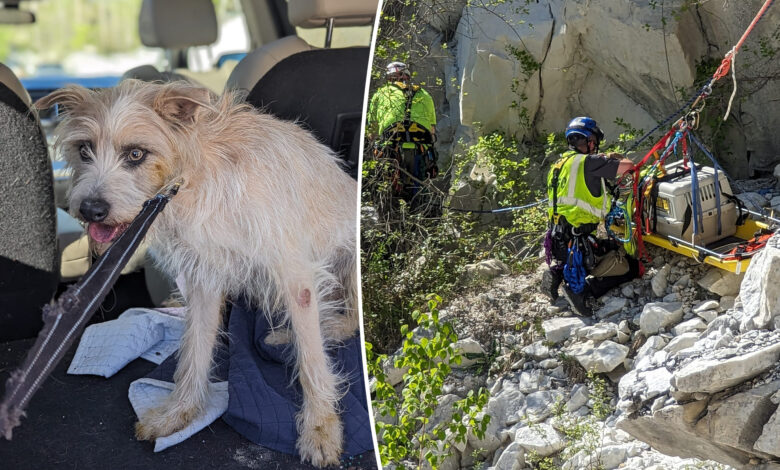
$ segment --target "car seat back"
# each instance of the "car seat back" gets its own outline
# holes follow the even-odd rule
[[[54,295],[58,282],[58,257],[56,243],[56,220],[54,200],[52,169],[45,139],[36,114],[30,111],[29,96],[8,66],[0,65],[0,341],[33,337],[42,326],[41,309]]]
[[[369,47],[354,47],[334,49],[315,49],[297,36],[290,36],[273,42],[249,53],[236,67],[228,80],[227,89],[242,89],[249,92],[245,101],[282,119],[299,121],[329,147],[342,155],[350,165],[350,173],[356,174],[357,159],[352,149],[359,135],[369,58]],[[377,7],[375,2],[363,0],[288,0],[289,22],[300,27],[344,26],[372,24]]]

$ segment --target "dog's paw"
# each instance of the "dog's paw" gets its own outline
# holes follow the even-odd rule
[[[310,461],[315,467],[324,467],[330,465],[335,465],[339,464],[343,443],[343,435],[341,419],[335,412],[319,413],[304,414],[299,417],[299,435],[296,446],[303,462]]]
[[[142,416],[135,426],[135,435],[138,440],[155,440],[160,437],[168,436],[184,428],[196,417],[198,413],[197,409],[193,408],[187,409],[175,406],[169,407],[163,406],[149,411]]]

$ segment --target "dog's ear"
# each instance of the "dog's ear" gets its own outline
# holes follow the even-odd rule
[[[160,93],[156,96],[153,104],[153,108],[162,118],[173,123],[180,124],[188,124],[197,122],[199,115],[203,108],[211,108],[210,99],[210,91],[207,89],[193,86],[176,84],[163,87]]]
[[[34,103],[34,107],[38,110],[42,110],[50,108],[56,103],[67,110],[71,110],[88,99],[92,93],[89,89],[76,85],[70,85],[61,88],[38,100]]]

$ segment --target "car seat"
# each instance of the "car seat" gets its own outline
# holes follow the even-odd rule
[[[251,51],[234,69],[225,88],[248,92],[246,101],[256,107],[285,120],[299,121],[324,143],[343,157],[350,165],[350,173],[356,176],[359,152],[351,150],[359,141],[354,135],[359,135],[369,60],[369,47],[327,48],[316,48],[297,36],[288,36]],[[371,25],[376,12],[378,3],[364,0],[288,0],[288,14],[290,23],[299,27],[310,28],[327,26],[330,32],[334,26]]]
[[[30,97],[15,75],[7,66],[0,64],[0,194],[0,285],[0,342],[35,336],[42,325],[41,308],[54,296],[59,278],[59,265],[56,241],[56,224],[52,172],[46,141],[35,113],[30,111]]]
[[[211,0],[143,0],[139,16],[139,35],[142,43],[148,47],[157,47],[165,49],[168,54],[172,55],[189,47],[209,45],[215,42],[218,36],[218,27],[215,9]],[[191,78],[177,71],[169,70],[161,71],[152,65],[142,65],[129,70],[123,74],[122,79],[136,79],[152,82],[156,81],[165,82],[180,80],[193,81]]]

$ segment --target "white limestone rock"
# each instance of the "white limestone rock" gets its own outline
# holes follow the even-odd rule
[[[664,297],[667,286],[667,279],[669,275],[672,267],[668,264],[666,264],[658,271],[652,279],[651,282],[652,291],[656,297]]]
[[[535,452],[541,457],[545,457],[553,454],[565,448],[566,442],[562,435],[549,424],[545,423],[541,423],[528,427],[524,427],[518,430],[515,437],[515,442],[527,452]]]
[[[767,201],[765,197],[758,193],[754,192],[746,192],[744,193],[736,194],[736,197],[742,201],[746,205],[748,209],[756,211],[761,211],[762,208],[767,205]]]
[[[597,346],[593,341],[589,341],[582,343],[578,343],[571,347],[569,351],[586,370],[601,373],[610,372],[623,363],[628,354],[629,348],[623,345],[608,340],[602,342]]]
[[[549,348],[543,344],[543,341],[537,341],[523,348],[522,351],[525,355],[537,361],[543,360],[549,357]]]
[[[699,303],[693,307],[693,313],[697,314],[704,311],[711,310],[718,310],[719,306],[719,302],[714,300],[706,300]]]
[[[572,389],[570,399],[566,403],[566,410],[569,412],[573,412],[586,404],[589,398],[589,393],[587,385],[583,384],[575,384]]]
[[[645,304],[640,317],[640,330],[647,336],[655,334],[662,329],[670,325],[678,323],[682,319],[683,311],[683,304],[679,302],[668,303],[658,302]]]
[[[716,310],[705,310],[696,313],[699,317],[707,323],[709,323],[718,317],[718,311]]]
[[[776,317],[780,316],[780,282],[777,282],[777,274],[780,269],[780,236],[776,235],[770,238],[765,248],[754,256],[742,282],[740,292],[743,313],[740,325],[740,331],[747,331],[755,329],[772,328]]]
[[[701,318],[697,317],[690,320],[681,323],[672,328],[672,333],[676,336],[678,336],[688,332],[701,331],[705,330],[707,328],[707,324]]]
[[[596,325],[583,327],[577,330],[577,337],[595,341],[602,341],[616,336],[618,332],[617,326],[613,323],[597,323]]]
[[[679,391],[692,393],[696,392],[715,393],[741,383],[765,371],[774,365],[780,356],[780,343],[776,343],[767,347],[745,354],[736,356],[723,360],[703,358],[693,360],[674,373],[671,384]]]
[[[754,444],[754,448],[759,451],[772,455],[780,457],[780,439],[777,438],[780,436],[780,409],[776,409],[770,418],[762,428],[761,434]],[[780,392],[776,392],[772,398],[772,402],[776,405],[780,403]]]
[[[516,442],[512,442],[501,454],[494,466],[495,470],[521,470],[524,466],[525,450]]]
[[[620,312],[624,310],[628,304],[628,299],[621,297],[610,297],[604,301],[604,305],[599,309],[595,313],[596,317],[602,319],[608,317],[612,315]]]
[[[744,276],[744,273],[737,275],[712,266],[704,276],[697,281],[701,287],[719,296],[736,296],[740,291],[740,284]]]
[[[478,363],[485,354],[483,347],[477,341],[472,338],[465,338],[459,340],[453,345],[455,349],[459,351],[462,357],[461,364],[453,366],[456,368],[465,368],[470,367]]]
[[[565,399],[563,393],[559,390],[550,390],[548,391],[540,391],[532,393],[526,396],[524,408],[520,412],[518,418],[524,418],[527,422],[536,423],[543,421],[552,414],[553,408],[556,403]]]
[[[511,271],[507,265],[501,261],[496,259],[489,259],[478,263],[468,264],[464,267],[464,275],[470,279],[477,280],[489,280],[508,273]]]
[[[669,353],[669,355],[673,355],[682,350],[690,347],[694,345],[697,341],[699,337],[700,333],[694,331],[689,332],[678,335],[669,342],[664,348],[665,351]]]
[[[546,320],[542,322],[542,327],[545,332],[545,336],[546,340],[556,344],[564,341],[569,338],[576,329],[585,326],[584,322],[580,319],[575,317],[559,317]]]

